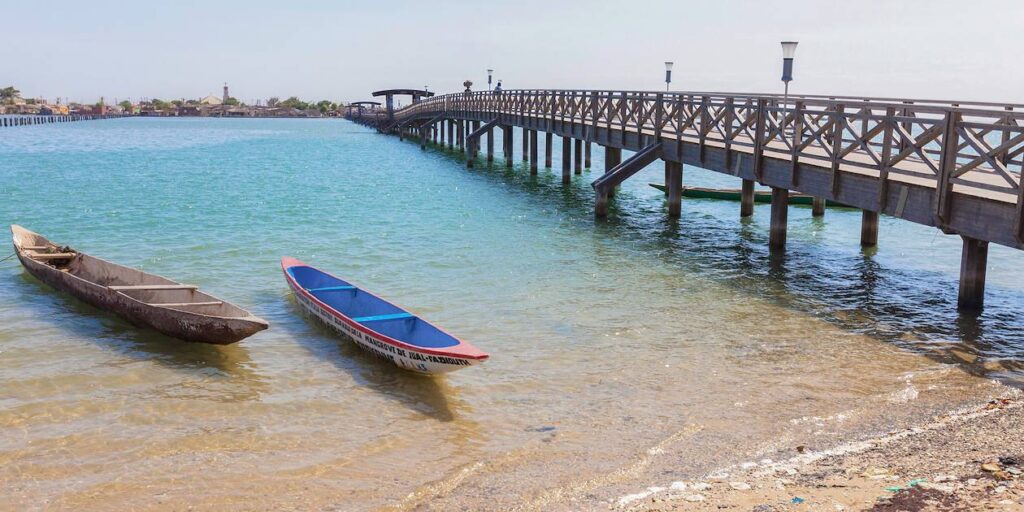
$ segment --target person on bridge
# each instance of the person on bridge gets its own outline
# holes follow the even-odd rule
[[[502,91],[502,85],[500,80],[499,80],[496,85],[493,91],[495,95],[500,95]]]

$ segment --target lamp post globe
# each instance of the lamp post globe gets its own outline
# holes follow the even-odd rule
[[[485,70],[487,71],[488,79],[488,89],[489,91],[493,88],[492,87],[491,88],[493,72],[494,70],[489,68],[489,69]]]
[[[670,85],[671,81],[671,76],[672,70],[674,63],[671,61],[665,61],[665,73],[666,91],[669,90]]]

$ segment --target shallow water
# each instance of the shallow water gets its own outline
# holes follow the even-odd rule
[[[818,220],[805,207],[792,207],[786,257],[770,258],[767,251],[768,208],[760,205],[753,219],[739,220],[737,203],[684,199],[682,220],[666,219],[662,194],[645,184],[663,176],[656,165],[625,183],[606,222],[593,220],[590,182],[604,166],[595,145],[593,168],[563,188],[557,169],[531,178],[520,161],[517,132],[516,169],[481,164],[469,171],[457,154],[400,141],[340,120],[143,119],[139,118],[17,128],[0,132],[0,224],[19,224],[91,254],[203,287],[271,321],[271,328],[231,347],[189,345],[143,330],[44,287],[11,260],[0,264],[0,466],[0,509],[261,509],[592,509],[643,482],[682,478],[800,444],[820,447],[866,432],[885,430],[1001,391],[990,379],[1017,385],[1024,367],[1024,260],[1018,251],[991,248],[987,308],[981,317],[959,316],[955,308],[960,239],[883,216],[878,251],[858,248],[859,211],[831,210]],[[301,314],[280,273],[279,256],[292,255],[401,303],[493,355],[485,364],[438,379],[407,374],[384,365]],[[687,184],[738,187],[736,179],[686,167]]]

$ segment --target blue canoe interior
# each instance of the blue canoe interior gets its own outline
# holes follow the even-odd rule
[[[303,288],[320,301],[365,327],[381,334],[410,345],[426,348],[443,348],[458,345],[459,340],[433,326],[429,323],[370,293],[363,291],[347,282],[308,266],[296,266],[287,268],[288,274]]]

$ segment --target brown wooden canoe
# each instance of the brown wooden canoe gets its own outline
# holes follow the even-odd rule
[[[152,328],[167,335],[187,341],[220,344],[234,343],[269,327],[267,322],[234,305],[199,291],[197,286],[181,284],[163,277],[115,264],[53,243],[42,236],[16,225],[11,226],[15,251],[24,268],[36,278],[54,288],[68,293],[96,307],[113,312],[135,324]]]

